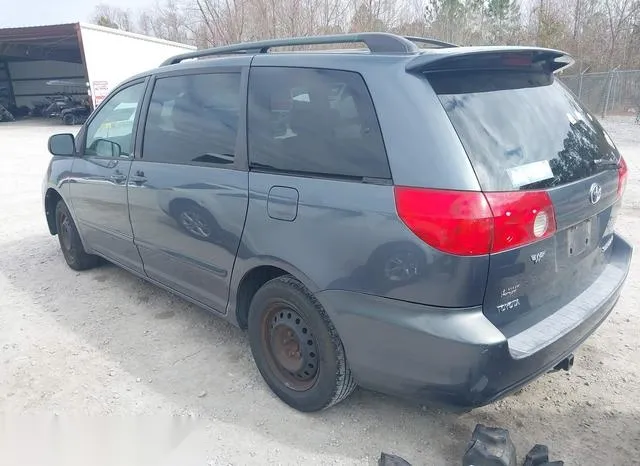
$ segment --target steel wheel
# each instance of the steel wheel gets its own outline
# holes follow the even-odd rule
[[[318,376],[318,346],[309,325],[300,314],[290,307],[282,303],[273,303],[265,314],[262,323],[262,342],[268,364],[281,382],[291,389],[297,391],[306,391],[314,385]]]
[[[72,242],[72,236],[74,227],[69,216],[63,211],[60,215],[60,230],[58,233],[60,237],[60,242],[62,246],[67,252],[71,252],[73,247]]]
[[[304,412],[311,412],[324,409],[346,398],[354,389],[356,385],[347,362],[343,345],[336,330],[323,307],[312,293],[300,282],[290,275],[283,275],[268,281],[253,296],[247,318],[248,331],[251,350],[258,369],[268,385],[278,397],[290,406]]]

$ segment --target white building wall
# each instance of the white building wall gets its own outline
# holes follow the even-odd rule
[[[80,23],[81,39],[90,87],[95,107],[99,104],[106,94],[120,83],[133,75],[158,67],[163,61],[172,56],[194,50],[195,47],[90,24]]]

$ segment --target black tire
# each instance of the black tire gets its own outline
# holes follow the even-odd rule
[[[75,115],[71,114],[72,113],[68,113],[63,116],[63,120],[64,124],[69,125],[75,125],[76,123],[76,119]]]
[[[251,302],[248,319],[248,334],[254,360],[261,374],[274,393],[288,405],[302,412],[315,412],[329,407],[348,397],[356,386],[346,359],[344,348],[336,330],[320,303],[305,286],[289,274],[269,281],[258,290]],[[292,369],[290,365],[299,363],[301,368]],[[278,335],[283,335],[282,346]],[[280,362],[284,357],[285,365]]]
[[[80,271],[92,268],[96,266],[100,263],[100,259],[94,255],[87,254],[83,246],[78,232],[67,206],[61,199],[57,204],[55,215],[57,233],[61,249],[65,259],[70,268]]]

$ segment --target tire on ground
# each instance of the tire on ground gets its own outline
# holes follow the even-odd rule
[[[60,246],[67,264],[73,269],[78,271],[92,268],[96,266],[101,262],[98,256],[87,254],[83,246],[77,229],[69,210],[63,200],[57,202],[55,214],[56,226]]]
[[[248,331],[251,348],[256,365],[268,385],[279,398],[292,407],[303,412],[318,411],[329,407],[348,397],[357,386],[348,365],[343,345],[335,328],[321,304],[303,284],[290,275],[285,275],[269,281],[257,291],[251,302],[248,319]],[[278,303],[287,306],[303,318],[315,340],[318,353],[316,360],[317,364],[317,374],[312,386],[303,390],[295,390],[282,381],[274,367],[274,360],[264,353],[269,352],[270,345],[266,343],[264,321]]]

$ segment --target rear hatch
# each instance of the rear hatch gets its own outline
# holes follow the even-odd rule
[[[533,66],[529,54],[504,54],[505,67],[495,66],[495,54],[486,70],[480,65],[470,72],[465,66],[423,72],[438,96],[468,155],[493,216],[494,229],[490,247],[490,263],[483,307],[485,315],[508,336],[514,335],[552,314],[588,288],[602,272],[610,258],[613,226],[626,178],[626,167],[613,143],[599,123],[553,75],[553,66]]]

